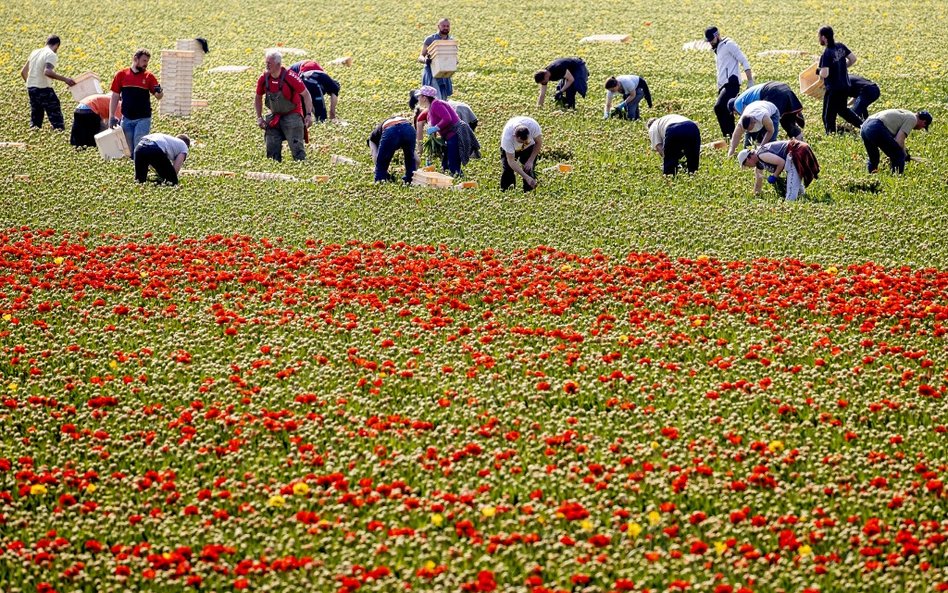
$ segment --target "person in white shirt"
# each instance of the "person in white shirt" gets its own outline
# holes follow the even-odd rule
[[[613,115],[632,120],[639,120],[639,104],[644,97],[650,109],[653,105],[652,98],[647,84],[644,78],[636,75],[621,75],[611,77],[606,80],[605,87],[607,91],[604,115],[606,119]],[[622,94],[623,99],[613,110],[612,106],[613,96]]]
[[[149,167],[154,168],[158,176],[158,183],[164,182],[174,185],[178,185],[178,174],[189,153],[191,142],[189,137],[183,134],[176,136],[159,133],[144,135],[134,150],[135,176],[138,183],[145,183]]]
[[[60,101],[52,87],[51,80],[59,80],[70,86],[76,84],[74,80],[56,73],[54,69],[58,63],[58,50],[61,44],[60,36],[53,35],[48,37],[46,45],[32,52],[21,71],[21,76],[26,83],[29,98],[31,113],[31,129],[39,129],[42,125],[44,113],[49,120],[51,126],[55,131],[65,131],[65,124]]]
[[[683,116],[675,114],[671,114],[658,118],[652,118],[647,123],[648,132],[652,148],[663,157],[663,174],[668,175],[676,175],[682,158],[686,158],[686,167],[689,173],[695,173],[699,166],[699,160],[701,140],[700,131],[696,123]]]
[[[523,116],[516,116],[509,119],[503,129],[500,142],[502,166],[503,170],[500,182],[501,190],[505,191],[514,185],[518,174],[523,180],[523,191],[528,192],[535,188],[537,184],[535,169],[537,157],[542,147],[542,130],[537,121],[529,117]]]
[[[780,118],[780,113],[775,104],[768,101],[754,101],[746,106],[743,111],[739,122],[735,131],[732,135],[728,154],[728,158],[734,155],[746,131],[749,139],[756,141],[760,146],[776,140],[777,128]]]
[[[717,27],[711,26],[705,30],[705,39],[710,43],[715,55],[717,74],[718,97],[714,109],[722,134],[726,137],[730,137],[734,133],[735,125],[733,116],[728,108],[728,100],[736,98],[740,91],[740,74],[742,69],[747,79],[747,88],[754,86],[754,78],[749,61],[736,43],[728,37],[721,37]]]

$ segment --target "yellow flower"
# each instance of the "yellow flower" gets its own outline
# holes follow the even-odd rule
[[[444,518],[441,514],[436,514],[431,515],[431,522],[435,527],[439,527],[443,524]]]
[[[643,531],[643,527],[637,523],[630,523],[627,527],[627,532],[631,537],[636,538]]]
[[[877,278],[874,278],[870,280],[871,284],[876,285],[880,284],[881,282],[882,281]]]
[[[3,315],[3,320],[8,322],[12,320],[12,315],[8,313]]]
[[[284,506],[286,501],[284,497],[280,495],[273,495],[268,501],[268,506],[275,508],[280,508]]]
[[[692,326],[695,327],[699,327],[703,325],[703,320],[699,318],[697,318],[692,322]]]
[[[18,389],[18,384],[14,382],[11,382],[8,386],[9,391],[14,392]]]
[[[541,524],[545,524],[546,520],[544,516],[542,515],[537,515],[537,519],[536,517],[537,522]]]
[[[768,448],[772,453],[776,453],[784,449],[784,445],[782,441],[778,440],[774,440],[769,443]]]
[[[580,525],[582,530],[587,532],[591,532],[592,531],[594,527],[592,522],[587,519],[582,521]]]
[[[836,275],[838,272],[838,268],[834,266],[831,266],[826,270],[828,274],[832,275]]]
[[[812,550],[810,546],[806,545],[803,545],[798,548],[798,550],[801,556],[807,556],[811,554]]]
[[[718,541],[720,542],[715,542],[714,546],[716,551],[719,556],[724,554],[724,553],[727,549],[728,545],[724,542]]]
[[[696,259],[696,261],[704,263],[704,262],[708,262],[710,258],[706,255],[699,255]]]
[[[93,484],[88,484],[85,490],[87,494],[93,494],[96,490],[96,486]]]
[[[661,445],[656,441],[652,441],[651,443],[651,447],[654,451],[655,450],[659,449]]]
[[[486,506],[481,509],[482,515],[486,518],[491,518],[495,516],[496,512],[496,508],[492,506]]]
[[[63,257],[57,257],[53,260],[56,265],[60,265],[63,263],[64,259]]]
[[[302,482],[297,482],[293,487],[293,491],[294,495],[299,496],[304,496],[310,492],[310,488],[306,483]]]
[[[47,489],[45,485],[41,484],[33,484],[30,489],[30,494],[34,496],[39,496],[47,494]]]
[[[116,360],[111,360],[109,364],[109,366],[112,370],[116,370],[119,366]]]
[[[560,272],[564,273],[568,272],[572,269],[570,265],[568,264],[563,264],[560,268]]]
[[[629,340],[628,336],[624,335],[620,335],[618,338],[618,342],[622,344],[626,344]]]
[[[647,517],[651,525],[656,525],[661,522],[661,514],[654,510],[648,513]]]
[[[430,560],[425,563],[425,568],[430,571],[430,570],[434,570],[437,566],[437,564],[433,561]]]

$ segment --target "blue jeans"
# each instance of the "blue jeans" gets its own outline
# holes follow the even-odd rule
[[[462,175],[459,148],[459,143],[457,134],[453,134],[450,139],[446,139],[444,152],[442,158],[442,168],[447,171],[456,176]]]
[[[410,122],[391,126],[383,131],[378,147],[375,170],[375,182],[393,180],[394,176],[390,175],[388,171],[392,159],[397,150],[401,149],[404,157],[406,170],[403,179],[404,183],[411,183],[416,166],[415,155],[414,151],[416,138],[415,131]]]
[[[637,120],[640,118],[639,109],[639,104],[644,97],[644,91],[641,87],[635,90],[634,98],[631,101],[624,105],[622,109],[626,119],[633,120]],[[624,94],[623,101],[627,101],[631,94]]]
[[[130,149],[132,158],[134,158],[134,153],[136,148],[142,137],[150,133],[151,117],[132,119],[123,118],[121,122],[121,126],[124,133]]]
[[[904,172],[906,153],[881,121],[877,119],[869,119],[863,125],[860,133],[866,149],[868,158],[867,163],[867,169],[871,173],[878,169],[880,157],[880,150],[889,157],[891,172],[900,174]]]

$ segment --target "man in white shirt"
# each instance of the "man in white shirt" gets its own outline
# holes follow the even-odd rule
[[[748,137],[745,147],[752,141],[756,141],[761,146],[777,139],[777,128],[780,118],[780,113],[776,105],[768,101],[757,100],[747,105],[744,109],[736,129],[732,135],[728,154],[728,158],[734,155],[740,142],[746,133]]]
[[[502,192],[515,185],[515,176],[519,175],[523,180],[523,191],[528,192],[535,188],[537,184],[535,169],[537,156],[542,147],[542,131],[540,125],[534,119],[524,116],[516,116],[507,121],[503,129],[500,144],[501,149],[502,173],[500,184]]]
[[[698,170],[701,140],[700,131],[696,123],[683,116],[675,114],[671,114],[658,118],[652,118],[647,123],[651,147],[663,157],[663,173],[668,176],[677,174],[681,159],[685,157],[688,173],[694,173]]]
[[[740,91],[740,74],[743,69],[747,82],[747,88],[754,86],[753,74],[748,60],[737,44],[729,38],[721,37],[717,28],[712,26],[705,30],[705,39],[710,43],[715,55],[717,74],[718,97],[714,107],[714,111],[724,136],[730,137],[736,128],[733,116],[728,108],[728,100],[736,98]]]
[[[189,153],[191,142],[189,137],[183,134],[176,136],[158,133],[144,135],[134,150],[135,175],[137,183],[145,183],[149,167],[154,168],[158,176],[158,183],[164,182],[174,185],[178,185],[178,174]]]
[[[44,113],[49,120],[51,127],[58,131],[64,131],[65,127],[64,120],[59,99],[52,87],[51,80],[59,80],[70,86],[76,84],[74,80],[56,73],[54,69],[58,62],[58,51],[61,41],[59,36],[53,35],[48,38],[45,46],[33,51],[21,71],[21,76],[26,83],[29,97],[31,112],[31,129],[39,129],[42,125]]]

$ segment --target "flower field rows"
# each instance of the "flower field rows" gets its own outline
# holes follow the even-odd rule
[[[535,591],[943,590],[948,589],[945,394],[948,389],[948,271],[857,265],[836,269],[793,260],[721,261],[703,256],[677,260],[660,253],[580,256],[545,247],[519,251],[460,251],[437,245],[285,243],[241,236],[211,236],[204,239],[96,237],[21,227],[0,236],[0,368],[5,376],[0,417],[0,580],[27,591],[233,589]]]

